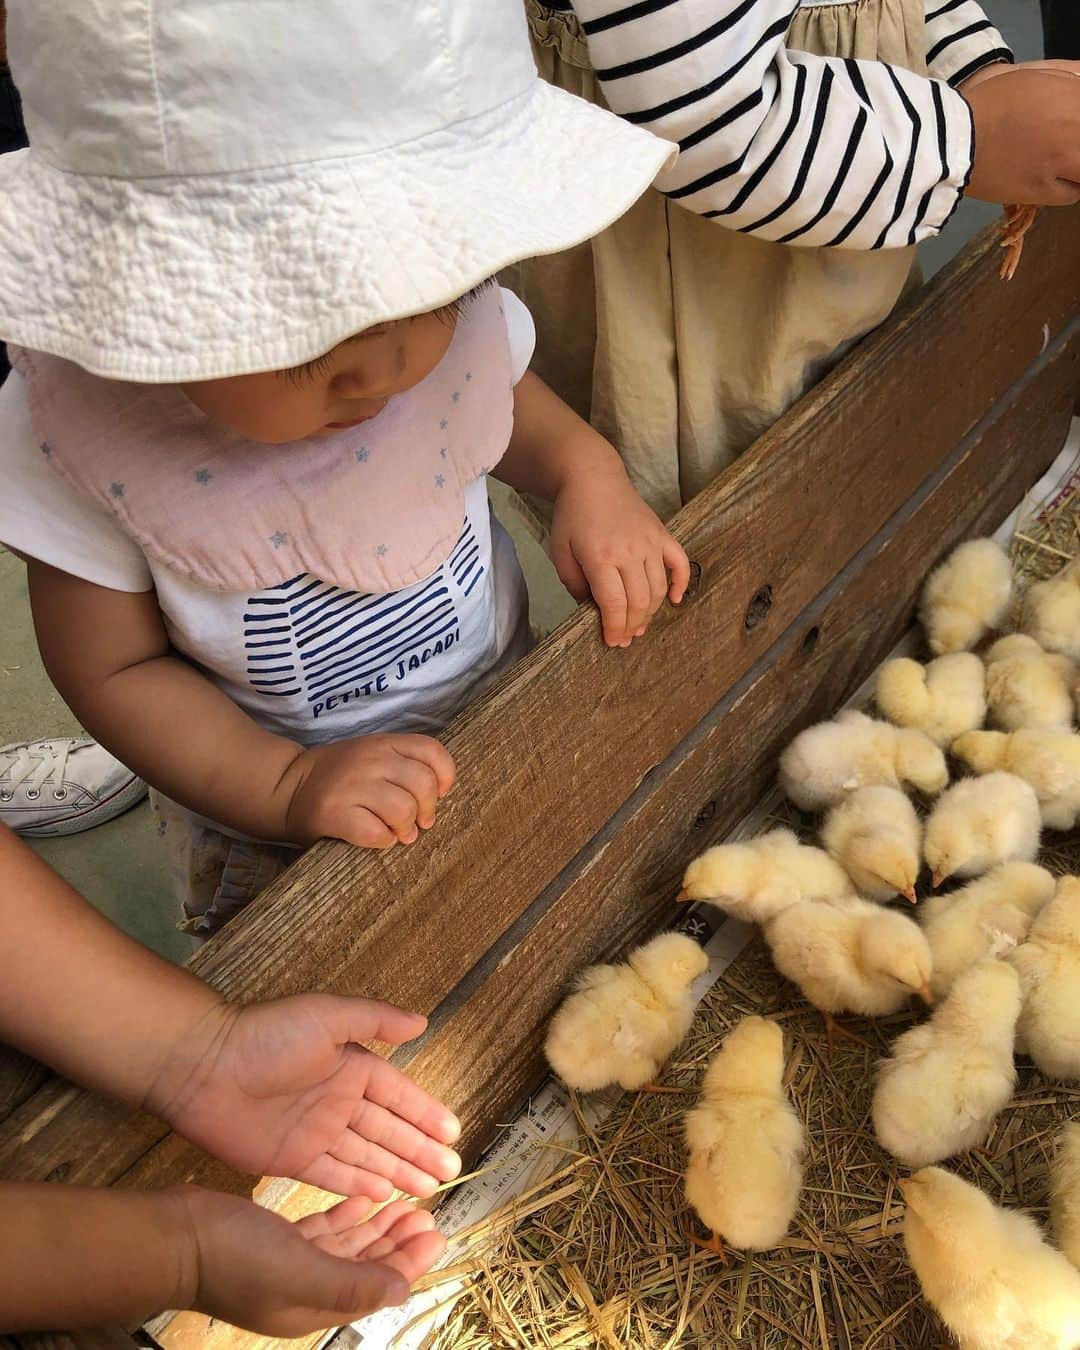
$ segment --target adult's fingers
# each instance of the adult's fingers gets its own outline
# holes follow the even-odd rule
[[[427,1027],[427,1018],[421,1014],[401,1009],[387,1002],[356,997],[328,995],[302,996],[318,998],[320,1017],[338,1043],[362,1045],[373,1040],[396,1046],[418,1037]],[[410,1102],[410,1110],[403,1113],[420,1124],[421,1107],[436,1107],[447,1116],[451,1115],[435,1099],[414,1084],[398,1070],[393,1071],[416,1091]],[[373,1055],[372,1071],[375,1065],[392,1068]],[[443,1134],[433,1131],[441,1139]]]
[[[290,1271],[289,1288],[277,1287],[277,1296],[285,1303],[295,1300],[297,1307],[313,1310],[314,1326],[323,1326],[323,1316],[328,1312],[347,1322],[368,1315],[382,1307],[398,1305],[408,1297],[411,1278],[401,1268],[402,1262],[357,1261],[329,1254],[315,1243],[298,1248],[296,1259]]]
[[[439,1183],[436,1177],[402,1158],[395,1153],[354,1130],[346,1130],[328,1151],[332,1158],[365,1174],[365,1184],[358,1189],[371,1193],[368,1189],[373,1179],[384,1179],[389,1185],[406,1194],[426,1198],[434,1193]]]
[[[444,1144],[454,1145],[460,1137],[461,1127],[457,1118],[445,1105],[414,1082],[407,1074],[380,1058],[372,1056],[375,1062],[368,1066],[368,1076],[365,1094],[367,1101],[382,1107],[404,1122],[408,1122],[419,1131]],[[446,1159],[447,1165],[460,1165],[456,1154]],[[453,1179],[449,1174],[443,1180]],[[388,1039],[380,1034],[379,1039]]]

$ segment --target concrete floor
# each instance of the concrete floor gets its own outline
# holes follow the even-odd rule
[[[148,807],[144,804],[117,820],[87,833],[63,839],[34,842],[38,852],[109,916],[142,941],[173,958],[182,960],[192,948],[189,940],[175,929],[176,905],[169,894]],[[41,668],[31,623],[22,563],[0,548],[0,613],[5,617],[0,636],[0,744],[26,739],[75,733],[78,727]],[[534,624],[546,632],[572,608],[539,547],[511,523],[530,584]],[[1022,61],[1042,55],[1037,0],[984,0],[984,6]],[[995,208],[964,201],[947,233],[923,249],[926,272],[936,271],[969,238],[997,215]]]

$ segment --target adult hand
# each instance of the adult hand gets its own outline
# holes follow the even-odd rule
[[[460,1160],[451,1147],[461,1130],[453,1114],[396,1068],[358,1044],[369,1040],[398,1045],[422,1033],[427,1019],[375,1001],[313,994],[242,1006],[216,1002],[181,1039],[156,1076],[142,1105],[185,1137],[234,1166],[257,1173],[292,1177],[339,1194],[386,1201],[395,1189],[424,1198],[460,1172]]]
[[[969,196],[995,202],[1034,205],[1068,205],[1080,200],[1080,62],[1038,61],[1013,66],[998,64],[986,67],[965,81],[960,90],[971,107],[975,125],[975,159],[966,192]]]
[[[288,1338],[350,1322],[384,1307],[403,1303],[413,1281],[429,1269],[445,1249],[445,1240],[435,1230],[431,1216],[400,1201],[387,1206],[366,1222],[355,1224],[359,1203],[351,1199],[323,1213],[308,1216],[293,1224],[243,1198],[190,1187],[181,1187],[167,1194],[179,1207],[184,1240],[178,1250],[178,1283],[169,1306],[194,1309],[264,1336]]]

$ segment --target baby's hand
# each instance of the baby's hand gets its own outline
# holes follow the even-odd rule
[[[999,203],[1035,205],[1068,205],[1080,200],[1080,62],[1038,61],[1012,66],[1000,63],[981,69],[959,88],[970,105],[975,126],[975,159],[966,193],[975,198]]]
[[[570,476],[555,500],[550,549],[552,560],[564,585],[579,602],[591,596],[601,611],[604,640],[609,646],[628,647],[633,639],[643,635],[650,620],[666,596],[676,605],[681,602],[689,582],[690,568],[686,553],[633,488],[621,464],[614,467],[590,467]]]
[[[291,765],[281,789],[288,804],[285,817],[287,839],[306,846],[323,837],[339,838],[360,847],[383,849],[398,843],[410,843],[434,823],[436,804],[452,786],[456,774],[449,751],[433,738],[410,734],[376,734],[305,750]]]

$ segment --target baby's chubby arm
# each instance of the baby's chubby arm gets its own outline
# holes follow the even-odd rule
[[[675,604],[681,602],[689,580],[689,562],[683,549],[636,492],[614,447],[580,418],[531,371],[515,385],[514,429],[508,450],[493,474],[503,482],[554,504],[550,552],[561,580],[576,600],[585,601],[591,595],[600,610],[606,644],[625,647],[642,634],[666,596]]]
[[[448,752],[434,739],[413,735],[372,735],[310,750],[261,728],[170,646],[155,594],[116,591],[87,582],[31,558],[26,560],[34,619],[42,659],[55,685],[87,730],[128,766],[169,797],[211,819],[252,837],[307,845],[322,837],[337,837],[362,847],[383,848],[412,841],[434,822],[436,804],[454,782],[454,765]]]

